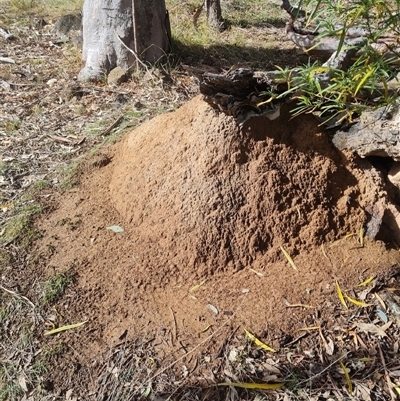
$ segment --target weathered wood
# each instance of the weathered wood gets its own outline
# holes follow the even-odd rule
[[[266,115],[271,119],[276,118],[280,104],[286,99],[274,99],[281,93],[287,90],[287,84],[277,80],[276,72],[268,72],[254,71],[248,68],[235,68],[223,74],[204,73],[200,83],[200,91],[204,96],[204,100],[217,110],[234,117],[240,126],[246,121],[253,116]]]
[[[6,40],[14,40],[18,38],[15,35],[11,34],[7,31],[4,29],[0,28],[0,36],[1,36]]]
[[[391,110],[386,107],[382,107],[375,111],[367,111],[363,113],[358,123],[352,126],[347,131],[339,131],[334,134],[332,140],[334,145],[341,150],[350,150],[355,152],[362,157],[373,156],[386,157],[390,157],[396,161],[400,161],[400,113],[399,106]]]

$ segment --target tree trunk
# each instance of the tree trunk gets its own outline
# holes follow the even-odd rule
[[[143,61],[155,62],[170,51],[170,33],[169,22],[164,0],[101,0],[85,0],[83,8],[83,51],[82,56],[85,66],[79,74],[78,79],[88,81],[101,79],[112,69],[119,65],[125,71],[135,63],[136,58],[133,52],[135,52],[138,58]]]
[[[225,22],[222,17],[222,13],[221,9],[220,0],[205,0],[206,9],[207,13],[207,17],[209,25],[221,31],[225,29],[226,29]]]
[[[135,51],[141,60],[153,63],[162,60],[171,51],[171,33],[168,13],[166,9],[164,0],[133,0],[133,21],[135,41]]]

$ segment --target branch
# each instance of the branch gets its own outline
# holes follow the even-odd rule
[[[5,30],[1,28],[0,29],[0,35],[6,40],[14,40],[18,38],[16,36],[9,33]]]

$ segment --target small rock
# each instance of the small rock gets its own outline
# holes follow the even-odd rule
[[[121,67],[117,66],[117,67],[110,71],[107,81],[109,85],[115,84],[119,84],[127,81],[128,79],[127,75],[123,69]]]
[[[57,84],[57,79],[54,78],[49,80],[48,79],[47,84],[49,86],[53,86],[56,82]]]
[[[400,189],[400,162],[394,162],[391,168],[388,173],[388,180],[394,185],[398,188]]]
[[[38,17],[39,18],[34,18],[34,24],[37,29],[43,28],[45,26],[49,24],[42,18]]]
[[[54,28],[54,32],[60,37],[64,37],[66,36],[72,31],[78,30],[78,31],[82,29],[82,15],[80,14],[69,14],[63,16],[59,18],[55,24]]]

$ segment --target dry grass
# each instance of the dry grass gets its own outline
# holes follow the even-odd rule
[[[205,11],[201,12],[196,29],[193,19],[194,12],[200,4],[189,2],[178,2],[174,0],[167,0],[173,33],[175,51],[182,62],[192,65],[204,64],[218,68],[229,68],[233,65],[244,66],[250,66],[261,69],[268,69],[277,64],[292,66],[298,61],[292,44],[284,40],[281,29],[284,25],[286,16],[280,7],[280,1],[271,1],[266,5],[257,0],[243,1],[228,0],[222,2],[222,11],[227,23],[227,30],[220,34],[207,25]]]
[[[42,18],[57,18],[62,15],[79,12],[82,8],[83,2],[82,0],[72,0],[68,1],[52,0],[14,0],[10,1],[6,1],[5,3],[11,15],[18,15],[25,18],[28,16],[39,16]]]

